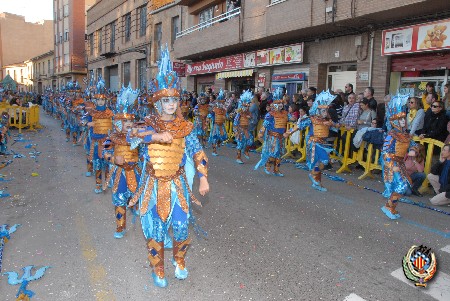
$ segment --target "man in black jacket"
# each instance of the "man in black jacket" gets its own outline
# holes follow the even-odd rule
[[[450,204],[450,148],[450,144],[446,144],[442,149],[439,161],[432,166],[430,174],[427,175],[427,177],[435,192],[436,192],[436,196],[430,199],[430,202],[434,205],[445,205]]]

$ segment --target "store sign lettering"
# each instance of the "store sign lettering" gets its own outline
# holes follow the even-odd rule
[[[243,68],[243,63],[244,61],[241,53],[238,55],[216,59],[190,64],[186,66],[186,72],[188,75],[192,75],[208,73],[212,73],[230,70],[241,69]]]
[[[305,80],[305,73],[293,73],[291,74],[277,74],[272,76],[272,81],[290,81],[301,80],[299,81]]]

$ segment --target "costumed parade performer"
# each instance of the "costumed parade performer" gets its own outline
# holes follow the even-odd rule
[[[173,263],[175,267],[175,277],[179,279],[187,279],[188,273],[185,262],[186,252],[190,243],[188,235],[188,226],[192,218],[191,202],[199,203],[195,198],[191,190],[193,178],[196,173],[199,178],[199,193],[204,196],[209,190],[208,177],[208,160],[197,138],[197,133],[193,131],[193,124],[185,120],[176,113],[179,103],[179,91],[177,87],[178,78],[172,67],[167,47],[161,50],[162,57],[159,63],[159,72],[154,83],[154,90],[153,99],[157,114],[145,118],[146,129],[133,129],[129,140],[134,148],[139,144],[145,144],[147,148],[144,159],[144,164],[139,189],[128,206],[133,206],[138,200],[143,232],[146,239],[149,253],[148,258],[153,269],[152,276],[154,285],[165,288],[168,284],[164,269],[164,253],[165,247],[170,247],[171,241],[168,232],[172,227],[173,239]]]
[[[126,207],[129,201],[136,191],[139,180],[138,164],[139,158],[138,149],[131,149],[130,144],[126,139],[128,131],[132,129],[135,118],[133,107],[138,95],[138,90],[134,91],[130,88],[122,89],[117,99],[114,118],[114,131],[105,142],[104,158],[114,166],[110,172],[110,178],[104,184],[104,189],[110,180],[112,184],[112,202],[115,207],[116,229],[114,236],[116,238],[122,238],[126,231]]]
[[[403,111],[408,100],[408,95],[395,95],[388,103],[386,112],[387,118],[390,122],[388,126],[388,133],[385,139],[382,151],[382,172],[385,189],[382,196],[389,199],[381,209],[390,219],[399,219],[401,215],[397,212],[396,208],[398,201],[403,195],[407,194],[411,191],[412,183],[407,173],[404,160],[409,148],[417,145],[411,139],[407,129],[406,113]]]
[[[256,165],[254,169],[256,170],[263,165],[265,165],[264,171],[268,174],[271,174],[277,176],[284,176],[280,171],[281,157],[285,151],[284,139],[283,134],[285,133],[288,120],[288,112],[284,110],[284,104],[282,98],[282,89],[278,88],[273,94],[274,101],[271,106],[271,110],[265,115],[263,125],[258,133],[258,138],[263,140],[261,159]],[[270,171],[273,164],[273,172]]]
[[[245,159],[249,159],[249,150],[252,145],[254,141],[253,133],[249,129],[249,125],[252,119],[252,115],[249,110],[250,104],[253,96],[250,90],[247,90],[241,95],[236,112],[236,115],[233,122],[233,130],[235,139],[237,143],[237,155],[236,162],[240,164],[244,163],[241,158],[242,152],[244,152]]]
[[[180,108],[183,118],[188,119],[189,119],[189,115],[191,111],[191,100],[190,100],[188,92],[185,90],[182,91],[182,92],[180,104]]]
[[[198,103],[194,109],[194,117],[195,115],[194,125],[195,131],[202,146],[206,148],[206,140],[208,130],[208,126],[207,117],[209,113],[209,105],[208,105],[206,100],[206,96],[204,93],[200,93],[198,100]]]
[[[329,106],[336,97],[332,95],[329,91],[324,91],[316,97],[313,105],[309,111],[310,117],[299,119],[296,125],[291,129],[289,133],[285,133],[284,137],[287,137],[299,130],[304,130],[309,127],[308,137],[306,139],[307,143],[306,150],[306,165],[310,171],[309,177],[312,182],[312,188],[324,192],[328,190],[322,186],[321,178],[324,167],[330,163],[330,159],[329,155],[333,150],[332,146],[327,145],[326,140],[328,138],[330,128],[333,124],[328,113]]]
[[[211,104],[212,108],[210,112],[207,117],[207,120],[211,120],[212,126],[210,133],[210,136],[208,141],[212,146],[212,156],[218,156],[217,149],[220,145],[220,144],[228,139],[228,136],[225,127],[226,110],[224,106],[224,94],[223,90],[220,90],[219,94],[215,102]]]
[[[94,191],[96,193],[103,193],[102,184],[103,173],[105,173],[105,179],[108,179],[109,165],[104,159],[102,154],[103,148],[103,144],[112,128],[112,118],[114,114],[111,110],[106,108],[105,84],[102,78],[100,76],[97,85],[97,94],[94,95],[95,109],[90,111],[87,124],[90,129],[91,144],[90,151],[90,161],[92,162],[95,175],[96,185]]]

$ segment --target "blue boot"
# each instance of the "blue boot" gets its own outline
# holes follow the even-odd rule
[[[393,220],[399,219],[401,217],[400,214],[396,213],[392,213],[389,208],[385,207],[387,206],[382,206],[381,209],[382,212],[389,218]]]
[[[167,279],[164,277],[165,278],[160,278],[153,272],[152,271],[152,276],[154,285],[158,287],[164,288],[167,287],[168,283]]]
[[[101,187],[100,185],[100,187],[96,187],[94,190],[95,193],[98,194],[103,193],[103,191]]]
[[[126,230],[124,230],[120,232],[115,232],[114,235],[115,238],[119,239],[123,238],[124,234],[125,236]]]

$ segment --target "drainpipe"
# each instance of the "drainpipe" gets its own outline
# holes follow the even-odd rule
[[[376,32],[372,31],[370,33],[370,60],[369,65],[368,86],[372,86],[372,77],[373,69],[374,51],[374,43],[375,33]]]

